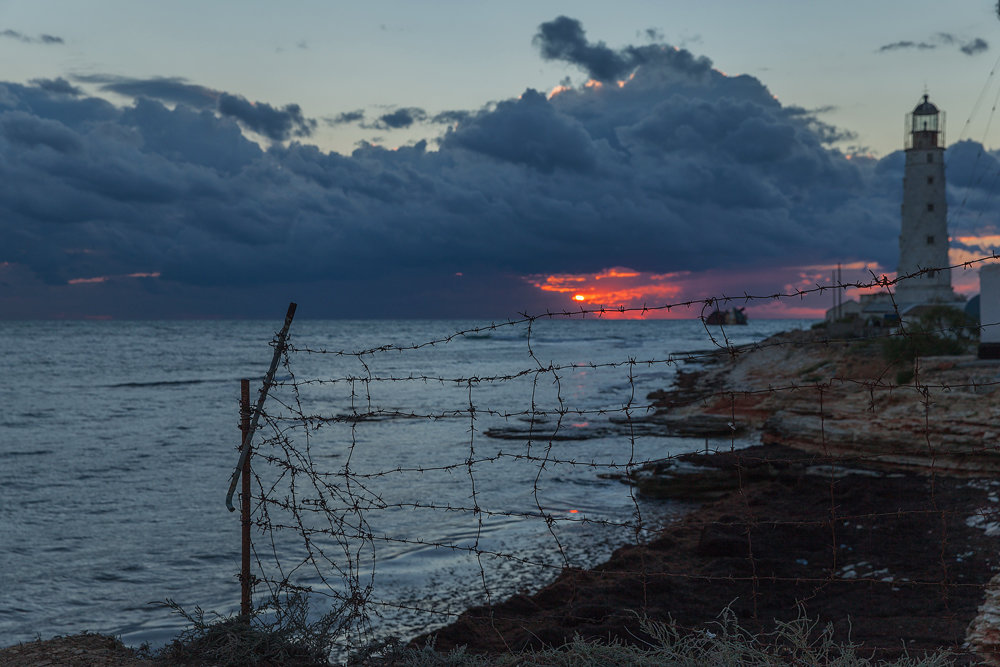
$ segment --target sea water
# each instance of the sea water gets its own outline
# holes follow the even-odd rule
[[[302,387],[304,405],[319,417],[361,412],[418,414],[426,418],[385,418],[311,443],[319,459],[327,446],[332,471],[350,454],[351,470],[364,474],[399,468],[412,472],[373,477],[371,494],[409,509],[371,513],[372,532],[400,538],[376,545],[372,600],[381,603],[373,619],[377,632],[402,636],[442,624],[466,606],[537,587],[554,577],[561,563],[585,568],[607,557],[615,547],[635,537],[629,530],[601,524],[627,521],[638,512],[652,522],[668,519],[678,507],[634,498],[628,487],[585,465],[482,465],[464,470],[455,463],[529,448],[554,460],[624,464],[702,449],[706,441],[602,431],[601,411],[648,405],[647,393],[670,386],[680,365],[671,359],[680,353],[760,340],[779,331],[808,326],[806,321],[753,321],[746,327],[707,328],[698,321],[617,321],[592,319],[545,320],[460,335],[434,345],[419,345],[490,323],[460,321],[294,321],[292,346],[347,354],[293,353],[278,377],[283,382],[354,377],[404,379],[365,383],[365,393],[342,391],[346,383]],[[273,353],[269,345],[280,322],[228,321],[126,322],[0,322],[4,380],[0,385],[0,645],[86,630],[119,635],[128,645],[162,645],[185,627],[187,621],[161,604],[167,600],[228,615],[239,606],[240,521],[223,503],[237,458],[240,378],[252,378],[254,396]],[[485,520],[466,512],[414,511],[420,504],[480,506],[496,512]],[[458,548],[472,544],[547,567],[520,566],[518,560],[476,558]],[[535,510],[594,520],[556,525],[523,517]],[[582,429],[584,434],[567,440],[546,438],[558,430]],[[515,432],[511,439],[490,438],[487,431],[506,428]],[[516,433],[528,424],[535,431],[527,444]],[[532,410],[544,412],[557,421],[531,418]],[[350,352],[376,350],[359,358]]]

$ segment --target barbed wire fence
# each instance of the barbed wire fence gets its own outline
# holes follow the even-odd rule
[[[737,345],[729,327],[706,324],[708,313],[733,304],[793,300],[834,290],[861,289],[892,293],[896,284],[940,267],[891,280],[883,277],[774,294],[729,296],[636,308],[601,308],[527,315],[408,343],[392,342],[350,351],[295,337],[278,346],[280,368],[268,387],[252,458],[253,591],[257,613],[276,613],[303,597],[335,629],[342,654],[389,633],[412,636],[454,621],[466,608],[481,605],[478,618],[505,645],[518,633],[502,601],[555,580],[582,587],[580,571],[607,558],[615,547],[627,547],[601,568],[604,576],[639,584],[628,611],[655,617],[675,604],[664,590],[697,590],[735,604],[739,617],[767,621],[777,604],[788,610],[832,594],[888,595],[905,607],[924,597],[929,614],[967,624],[968,604],[979,605],[985,583],[971,571],[996,571],[997,553],[968,553],[965,528],[987,537],[1000,532],[1000,459],[996,434],[998,370],[939,372],[916,359],[907,378],[892,377],[900,365],[877,356],[879,342],[913,337],[910,326],[863,328],[841,338],[818,331]],[[546,325],[551,322],[675,311],[700,313],[702,345],[659,355],[604,348],[589,358],[562,359]],[[693,465],[725,477],[716,502],[690,515],[691,503],[651,500],[657,481]],[[792,484],[810,488],[815,516],[773,517],[763,505]],[[908,564],[879,555],[878,540],[911,540],[913,530],[926,534],[926,548]],[[733,367],[750,358],[761,358],[721,384],[684,385],[691,372]],[[677,553],[696,554],[704,562],[682,565],[670,547],[647,552],[666,526],[698,526],[671,538]],[[926,491],[912,498],[896,496],[900,467],[919,471]],[[839,363],[833,352],[846,346],[867,349],[865,372]],[[792,445],[784,455],[744,448],[756,444],[762,431],[764,442]],[[951,628],[927,635],[947,638],[942,647],[969,654]],[[977,407],[958,414],[947,411],[962,396],[978,397]],[[900,643],[884,644],[867,640],[865,648],[898,653]],[[920,332],[955,338],[956,330],[931,326]],[[969,268],[999,259],[994,255],[946,268]],[[607,508],[593,494],[617,494],[621,499]],[[808,473],[810,482],[778,473],[790,468]],[[851,505],[850,495],[863,496],[876,505]],[[502,343],[507,353],[491,358],[488,348]],[[672,616],[683,624],[698,622],[682,611]],[[982,496],[978,513],[969,515],[969,503]],[[792,352],[813,363],[794,367]],[[776,551],[786,550],[791,561],[777,562]]]

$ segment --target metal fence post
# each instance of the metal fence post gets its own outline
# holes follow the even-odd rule
[[[241,558],[241,616],[249,617],[251,610],[251,584],[250,561],[251,537],[250,533],[251,523],[251,462],[249,453],[245,456],[242,469],[241,510],[242,543]],[[248,446],[250,442],[247,436],[250,430],[250,379],[242,379],[241,384],[241,395],[240,404],[241,422],[240,426],[241,436],[241,442]]]
[[[229,511],[235,511],[232,499],[251,448],[250,445],[261,414],[278,365],[282,354],[285,350],[287,334],[296,310],[297,304],[292,301],[288,308],[283,326],[274,343],[274,354],[258,397],[256,408],[252,414],[249,427],[244,434],[240,459],[231,477],[230,484],[226,498],[226,504]]]

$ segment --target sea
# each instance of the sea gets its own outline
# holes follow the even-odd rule
[[[590,316],[515,323],[437,320],[295,320],[291,327],[291,351],[276,373],[278,405],[268,405],[259,436],[262,444],[287,431],[294,447],[334,475],[347,467],[364,482],[369,538],[367,560],[355,562],[373,604],[370,625],[373,634],[406,637],[444,624],[465,608],[545,585],[564,566],[589,567],[607,558],[615,548],[688,511],[682,504],[637,498],[628,485],[601,472],[700,449],[751,445],[751,440],[675,438],[610,424],[614,417],[647,415],[650,392],[671,387],[678,370],[696,365],[686,354],[759,341],[777,332],[811,326],[804,320],[751,320],[747,326],[708,327],[697,320],[612,320]],[[250,378],[255,399],[272,356],[278,321],[0,321],[0,351],[4,375],[0,388],[0,646],[89,630],[119,636],[129,646],[163,646],[189,623],[165,602],[224,616],[239,611],[240,519],[224,503],[238,456],[240,379]],[[285,565],[302,562],[302,543],[292,537],[271,542],[272,557]]]

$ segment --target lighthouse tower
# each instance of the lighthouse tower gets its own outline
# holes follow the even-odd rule
[[[899,238],[899,252],[898,277],[917,274],[902,280],[896,285],[896,300],[899,305],[952,304],[958,299],[952,289],[950,270],[941,268],[949,266],[948,253],[949,247],[944,157],[945,152],[944,115],[924,94],[922,101],[906,117],[905,156],[901,232]]]

